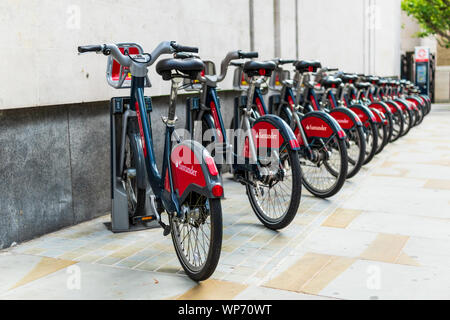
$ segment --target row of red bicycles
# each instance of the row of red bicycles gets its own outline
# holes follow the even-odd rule
[[[294,131],[305,151],[301,161],[303,184],[314,196],[326,198],[334,195],[341,189],[346,179],[354,177],[364,165],[368,164],[389,143],[397,140],[408,133],[412,127],[419,125],[431,110],[431,101],[428,96],[420,94],[418,88],[409,81],[383,78],[358,74],[350,74],[338,70],[322,67],[320,62],[316,61],[273,59],[274,68],[265,91],[269,98],[269,112],[280,116]],[[283,69],[283,65],[292,65],[293,77],[291,81],[290,70]],[[241,73],[241,78],[246,82],[245,73]]]
[[[205,280],[212,275],[219,261],[222,243],[222,201],[224,194],[222,175],[229,168],[236,181],[244,185],[250,205],[258,219],[268,228],[278,230],[290,224],[297,213],[301,198],[302,185],[315,196],[323,198],[331,197],[340,191],[346,180],[355,176],[363,165],[367,164],[389,143],[397,140],[423,121],[431,109],[430,99],[420,94],[415,86],[408,82],[369,76],[350,74],[326,68],[316,61],[274,59],[270,61],[254,61],[259,56],[257,52],[230,51],[221,62],[220,73],[216,72],[214,62],[199,58],[197,47],[184,46],[172,41],[163,41],[150,53],[145,53],[138,44],[128,43],[79,46],[78,53],[96,52],[108,56],[107,82],[116,89],[130,87],[130,95],[113,101],[123,101],[110,110],[116,114],[122,114],[122,140],[116,147],[118,167],[112,169],[115,181],[122,186],[127,199],[129,223],[134,224],[156,221],[162,226],[164,236],[171,234],[176,254],[186,274],[195,281]],[[161,172],[156,161],[151,114],[151,97],[144,96],[144,88],[151,86],[147,70],[156,62],[156,72],[166,81],[172,81],[166,116],[162,116],[164,146]],[[225,79],[230,66],[235,66],[233,83],[239,94],[235,97],[233,106],[222,106],[217,90],[217,84]],[[186,114],[183,133],[177,123],[177,93],[182,89],[195,92],[186,99]],[[232,119],[229,127],[225,125],[221,107],[226,107]],[[146,209],[149,203],[153,213],[148,215]],[[173,55],[169,58],[158,59],[163,55]],[[168,219],[163,218],[163,213],[167,213]]]

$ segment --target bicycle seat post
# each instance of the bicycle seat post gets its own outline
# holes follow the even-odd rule
[[[182,80],[182,78],[175,77],[171,79],[171,86],[170,101],[167,120],[165,122],[167,126],[173,127],[175,126],[176,118],[176,108],[178,88],[180,83]]]
[[[247,92],[247,101],[246,108],[247,114],[251,109],[253,102],[253,100],[255,89],[256,86],[254,77],[251,77],[249,86]]]
[[[296,70],[295,72],[294,81],[296,93],[295,99],[296,97],[295,105],[296,107],[299,106],[300,97],[303,83],[304,78],[302,74],[298,71]]]

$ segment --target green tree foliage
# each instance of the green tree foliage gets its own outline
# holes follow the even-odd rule
[[[420,37],[426,37],[430,35],[435,35],[438,42],[441,46],[448,48],[450,47],[450,0],[402,0],[401,7],[408,15],[414,17],[418,22],[422,30],[418,35]]]

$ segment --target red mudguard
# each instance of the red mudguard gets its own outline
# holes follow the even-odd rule
[[[378,122],[377,121],[372,111],[367,107],[360,104],[353,104],[355,105],[351,105],[349,109],[355,112],[358,117],[359,117],[361,121],[366,127],[368,126],[370,122],[374,123]]]
[[[287,142],[290,149],[295,150],[299,150],[299,144],[292,130],[280,117],[273,115],[266,115],[258,118],[254,123],[252,127],[252,134],[256,148],[279,148],[283,143]],[[243,155],[246,157],[250,156],[248,145],[248,139],[245,140]]]
[[[334,118],[328,114],[322,111],[314,111],[308,113],[301,118],[301,124],[306,137],[311,138],[317,137],[318,138],[329,138],[335,134],[337,134],[338,139],[344,139],[346,135],[342,128]],[[301,145],[304,144],[301,138],[301,135],[297,127],[294,132]]]
[[[400,104],[392,100],[388,100],[384,103],[386,103],[390,110],[393,114],[400,111],[401,113],[402,109],[400,105]]]
[[[170,157],[173,186],[182,203],[189,194],[194,191],[209,198],[215,197],[219,198],[223,198],[223,188],[221,178],[213,158],[206,149],[198,142],[190,140],[186,140],[177,145],[173,148]],[[165,184],[165,189],[170,192],[169,176],[166,173]]]
[[[362,126],[362,124],[359,118],[359,117],[351,110],[347,108],[339,107],[331,110],[329,113],[334,119],[338,122],[342,129],[347,130],[351,129],[357,126]]]
[[[392,113],[391,110],[387,104],[383,102],[379,101],[380,102],[374,102],[368,105],[368,107],[372,110],[376,110],[382,113],[381,117],[383,117],[383,121],[386,125],[388,122],[388,116],[385,115],[388,113]]]
[[[376,109],[372,108],[370,108],[375,118],[377,123],[380,123],[387,124],[387,119],[385,115],[380,111]]]
[[[414,108],[412,104],[407,101],[403,99],[394,99],[394,100],[400,107],[403,110],[407,109],[412,111]]]

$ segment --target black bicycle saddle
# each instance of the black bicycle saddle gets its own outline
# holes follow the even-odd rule
[[[328,88],[335,88],[340,86],[342,82],[343,81],[339,78],[337,78],[329,76],[322,79],[321,84],[323,87]]]
[[[264,76],[270,76],[272,72],[276,67],[276,64],[272,61],[267,61],[263,62],[257,61],[246,61],[243,66],[243,71],[249,76],[255,76],[259,75]]]
[[[320,67],[321,69],[321,64],[319,61],[311,60],[299,60],[294,63],[295,68],[300,72],[302,73],[307,72],[316,72]]]
[[[186,76],[191,79],[197,78],[198,73],[202,71],[206,67],[202,60],[195,58],[179,59],[169,58],[167,59],[163,59],[158,62],[156,66],[156,70],[158,74],[162,75],[164,80],[169,80],[178,75],[171,72],[173,71],[181,72],[184,76]]]

